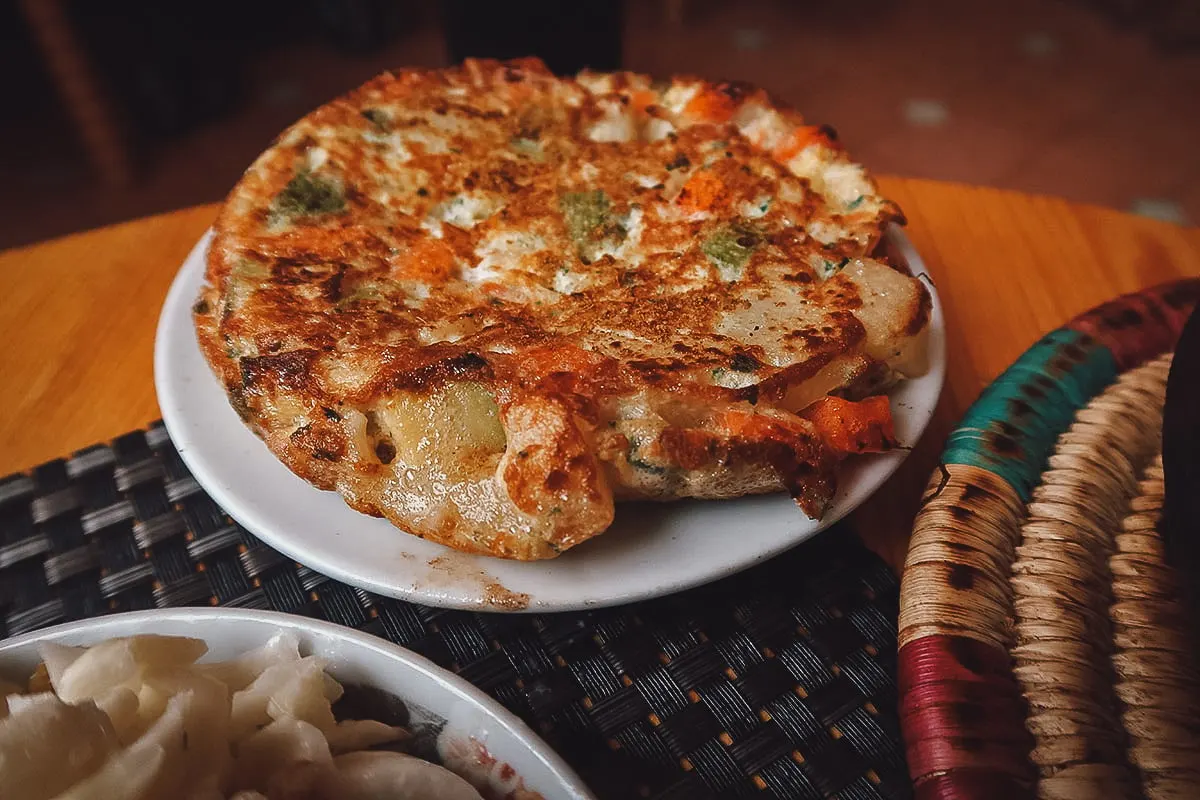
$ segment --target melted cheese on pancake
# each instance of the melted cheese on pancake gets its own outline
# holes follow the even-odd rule
[[[536,62],[468,62],[458,69],[389,73],[300,120],[249,168],[221,213],[196,319],[202,347],[241,414],[292,469],[322,487],[337,489],[357,508],[456,547],[518,558],[548,557],[603,530],[611,522],[613,497],[720,497],[787,487],[810,514],[818,514],[833,492],[833,456],[807,421],[793,414],[827,393],[875,391],[900,375],[919,371],[929,304],[921,283],[872,256],[883,229],[899,212],[827,134],[752,87],[679,78],[662,86],[630,73],[555,78]]]

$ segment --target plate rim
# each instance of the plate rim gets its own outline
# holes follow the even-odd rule
[[[836,507],[822,519],[771,546],[720,567],[633,587],[627,583],[602,598],[545,599],[534,596],[526,605],[516,607],[491,600],[481,584],[470,597],[448,597],[435,591],[439,587],[406,586],[356,572],[353,559],[329,558],[314,552],[301,541],[258,519],[248,503],[210,476],[209,464],[191,448],[193,438],[186,430],[186,420],[180,417],[176,392],[182,390],[172,382],[169,351],[173,344],[171,318],[186,309],[187,346],[195,347],[204,367],[205,377],[226,394],[200,352],[190,314],[193,301],[188,288],[194,277],[188,270],[194,259],[204,268],[206,261],[204,255],[213,236],[211,227],[201,236],[179,268],[164,301],[156,330],[154,353],[154,381],[163,423],[178,453],[197,482],[222,510],[257,538],[292,559],[331,578],[377,594],[429,606],[459,610],[531,613],[592,610],[646,600],[691,589],[735,574],[784,553],[837,523],[882,488],[909,455],[905,450],[871,457],[884,461],[872,487],[860,497]],[[918,378],[930,393],[928,404],[916,408],[911,444],[915,445],[927,430],[944,389],[946,368],[945,319],[937,289],[922,258],[900,225],[891,224],[883,238],[901,256],[912,275],[924,276],[931,299],[930,332],[927,354],[928,370]],[[487,577],[486,564],[494,562],[507,563],[503,559],[459,553],[447,547],[444,554],[455,562],[484,560],[476,570]],[[273,461],[292,474],[239,419],[233,418],[239,428],[260,445]],[[498,584],[505,593],[535,593],[537,588],[511,584],[511,580]],[[368,520],[373,519],[353,510],[337,497],[347,513]],[[397,528],[399,534],[427,544],[434,544]],[[451,569],[450,585],[465,582]],[[322,491],[306,484],[312,492]],[[733,503],[739,499],[714,502]]]

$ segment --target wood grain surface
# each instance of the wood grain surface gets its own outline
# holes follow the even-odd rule
[[[1179,227],[1103,209],[1006,191],[908,179],[884,178],[883,189],[907,214],[909,234],[935,280],[945,310],[949,362],[946,388],[930,430],[897,475],[850,519],[865,541],[895,567],[902,565],[910,526],[922,490],[949,429],[982,389],[1040,335],[1110,297],[1182,276],[1200,275],[1200,229]],[[0,299],[0,477],[147,424],[158,417],[152,378],[152,350],[159,309],[177,268],[218,210],[215,205],[179,211],[0,253]]]

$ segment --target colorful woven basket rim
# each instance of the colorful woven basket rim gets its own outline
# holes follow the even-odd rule
[[[1027,706],[1014,676],[1013,660],[1002,632],[982,631],[938,617],[954,595],[957,603],[982,572],[994,583],[1000,566],[1006,588],[1013,557],[1013,539],[1020,540],[1019,526],[1059,440],[1080,411],[1127,372],[1171,350],[1200,295],[1200,278],[1176,281],[1119,297],[1084,313],[1038,340],[982,393],[948,437],[938,471],[932,476],[915,528],[902,588],[898,673],[902,726],[910,772],[918,798],[967,798],[1032,796],[1039,776],[1029,757],[1034,743],[1026,728]],[[1012,521],[1002,531],[977,516],[971,501],[1005,511],[996,515]],[[914,563],[927,567],[940,558],[939,571],[915,574]],[[930,547],[946,555],[929,557]]]

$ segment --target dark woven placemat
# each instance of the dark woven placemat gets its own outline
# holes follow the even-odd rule
[[[845,531],[836,530],[760,567],[700,589],[640,604],[580,613],[513,615],[450,611],[379,597],[331,580],[278,554],[237,525],[206,495],[185,468],[162,426],[155,425],[0,481],[0,638],[69,620],[126,610],[183,605],[221,605],[261,608],[324,618],[387,638],[457,672],[525,719],[572,764],[602,799],[703,800],[707,798],[899,798],[911,796],[896,715],[895,665],[897,584],[889,569]]]

